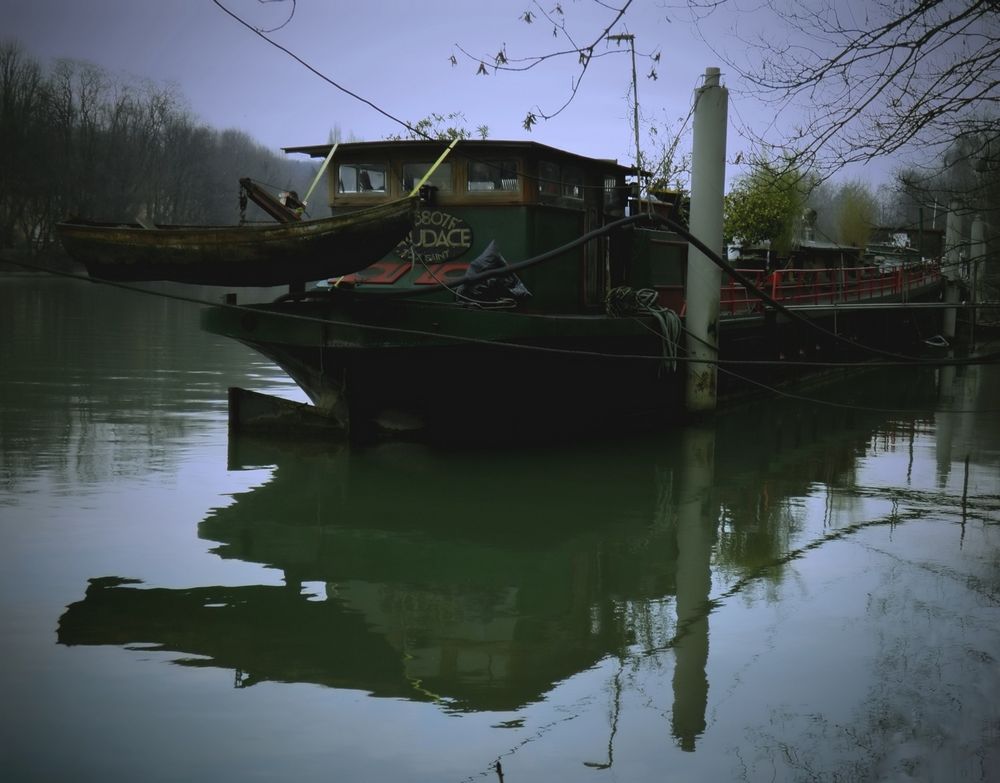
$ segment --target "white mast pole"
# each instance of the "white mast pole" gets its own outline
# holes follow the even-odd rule
[[[694,99],[690,218],[690,232],[717,255],[723,256],[723,210],[728,102],[728,90],[720,84],[720,68],[708,67],[705,73],[704,84],[696,90]],[[686,297],[686,321],[688,353],[691,359],[687,368],[686,407],[690,411],[712,410],[716,407],[717,389],[717,366],[713,363],[718,355],[718,323],[721,288],[721,269],[692,245],[688,247]]]

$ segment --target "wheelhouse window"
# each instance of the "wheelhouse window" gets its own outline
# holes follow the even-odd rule
[[[433,164],[432,162],[424,162],[420,163],[405,163],[402,167],[402,189],[408,193],[421,181]],[[452,180],[452,170],[450,162],[444,162],[435,170],[425,184],[436,187],[439,192],[449,192],[453,191]]]
[[[558,203],[565,206],[580,206],[569,202],[582,201],[584,197],[582,170],[576,166],[559,164],[551,161],[540,161],[538,189],[540,200],[552,203]]]
[[[384,194],[387,190],[387,168],[385,164],[379,163],[345,163],[338,166],[338,193],[363,193]]]
[[[538,191],[542,197],[557,197],[560,195],[561,183],[561,173],[560,166],[556,163],[549,161],[539,161],[539,168]]]
[[[583,199],[583,177],[582,173],[579,169],[572,167],[565,167],[562,173],[562,195],[567,198],[578,199]]]
[[[520,185],[517,160],[509,159],[504,160],[470,161],[468,166],[467,188],[469,192],[520,192]]]
[[[626,189],[623,183],[619,183],[618,178],[612,174],[606,174],[604,177],[604,204],[606,209],[617,208],[624,208],[626,197]]]

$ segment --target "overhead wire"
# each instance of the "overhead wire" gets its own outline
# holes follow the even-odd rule
[[[290,57],[315,75],[343,93],[368,106],[385,117],[401,125],[416,134],[427,136],[408,123],[390,113],[373,102],[335,81],[287,48],[268,36],[264,31],[255,27],[229,9],[218,0],[211,0],[215,5],[241,25]]]
[[[301,57],[266,34],[266,31],[257,28],[229,9],[219,0],[211,0],[221,10],[251,32],[290,57],[316,76],[343,93],[366,105],[381,115],[398,124],[415,136],[414,141],[421,139],[445,144],[448,140],[435,137],[412,124],[396,116],[369,99],[344,86],[324,73]],[[540,183],[558,184],[562,183],[525,172],[520,172],[526,180]],[[461,149],[456,154],[468,160],[489,165],[492,161],[480,159]],[[600,189],[604,186],[589,186],[581,184],[582,188]]]

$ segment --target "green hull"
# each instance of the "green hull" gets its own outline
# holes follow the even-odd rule
[[[337,419],[351,436],[361,439],[374,436],[373,423],[388,412],[402,412],[418,418],[431,433],[449,438],[521,439],[571,433],[596,434],[684,417],[685,365],[664,357],[685,347],[665,344],[658,322],[650,315],[616,318],[605,315],[530,314],[511,309],[484,310],[461,305],[345,294],[331,296],[325,301],[286,301],[246,307],[217,307],[204,312],[203,329],[241,341],[278,364],[300,385],[318,409]],[[806,316],[830,333],[826,334],[780,316],[757,314],[720,319],[720,360],[749,362],[719,372],[719,395],[724,400],[801,377],[808,370],[796,362],[839,362],[872,356],[852,349],[851,341],[878,349],[914,353],[940,323],[940,310],[874,308],[863,310],[813,312]],[[930,285],[912,299],[935,300],[939,288]]]
[[[318,407],[341,421],[354,437],[364,438],[373,422],[387,412],[402,412],[418,418],[430,431],[451,436],[508,436],[513,438],[626,425],[633,416],[679,409],[680,375],[663,361],[663,344],[650,317],[640,320],[594,316],[533,315],[507,310],[479,310],[455,305],[397,301],[356,306],[299,302],[240,308],[216,308],[205,312],[202,325],[207,331],[239,340],[271,359],[288,373]]]

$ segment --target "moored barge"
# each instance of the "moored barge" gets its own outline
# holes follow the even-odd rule
[[[426,432],[519,438],[543,433],[596,430],[684,414],[685,291],[689,236],[677,203],[635,198],[635,169],[610,160],[585,157],[534,142],[398,140],[289,148],[328,161],[328,200],[334,216],[398,200],[419,190],[424,198],[409,236],[370,266],[266,303],[221,306],[204,312],[204,329],[241,341],[276,362],[302,387],[317,409],[355,439],[377,436],[386,421],[409,422]],[[739,269],[722,285],[717,325],[720,396],[802,372],[801,362],[855,358],[874,351],[906,353],[939,330],[940,311],[916,305],[941,298],[940,265],[927,259],[891,270],[867,264],[859,249],[805,246],[793,267]]]

